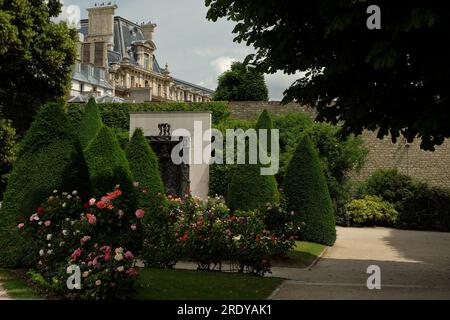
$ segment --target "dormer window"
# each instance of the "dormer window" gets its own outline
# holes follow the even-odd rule
[[[150,55],[148,54],[144,54],[144,69],[149,70],[150,70]]]

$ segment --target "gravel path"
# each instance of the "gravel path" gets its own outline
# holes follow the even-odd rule
[[[272,295],[272,299],[450,299],[450,233],[412,231],[383,228],[341,228],[337,227],[338,237],[336,244],[328,250],[314,267],[310,270],[304,270],[288,268],[274,268],[272,275],[289,279]],[[379,266],[381,270],[381,290],[368,290],[366,283],[369,276],[366,271],[369,265]]]

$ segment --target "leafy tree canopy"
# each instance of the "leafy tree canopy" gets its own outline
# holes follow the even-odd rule
[[[249,68],[244,64],[240,62],[234,62],[231,67],[231,70],[225,71],[219,78],[219,82],[214,96],[214,100],[221,101],[268,101],[268,92],[263,73],[254,70]]]
[[[23,133],[28,128],[37,109],[46,102],[64,96],[70,86],[71,68],[75,61],[76,55],[76,31],[68,27],[66,23],[56,23],[51,21],[51,17],[55,17],[61,12],[61,3],[56,0],[10,0],[6,1],[0,0],[0,70],[1,74],[0,81],[0,111],[3,116],[12,120],[19,133]]]
[[[446,40],[450,35],[450,14],[444,1],[406,1],[399,3],[395,1],[381,0],[374,3],[363,0],[307,0],[303,1],[291,0],[280,1],[272,0],[205,0],[209,7],[207,18],[214,21],[223,16],[237,23],[233,32],[237,34],[235,41],[243,41],[257,49],[255,54],[245,59],[256,66],[259,72],[272,73],[281,70],[289,74],[306,71],[306,76],[297,80],[285,92],[284,102],[295,100],[300,103],[314,105],[318,111],[318,119],[335,123],[342,122],[342,133],[361,133],[364,129],[377,130],[379,138],[390,134],[394,142],[402,135],[410,142],[420,137],[422,149],[432,150],[450,136],[449,88],[450,84],[450,63],[447,55]],[[381,29],[370,30],[367,26],[367,21],[370,16],[367,12],[368,6],[377,4],[381,10]]]

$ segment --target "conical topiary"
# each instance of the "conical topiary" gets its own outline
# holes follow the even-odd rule
[[[43,107],[36,117],[30,128],[22,141],[18,158],[10,175],[2,206],[0,210],[0,264],[8,266],[27,266],[35,254],[33,245],[29,239],[17,233],[17,224],[33,214],[45,198],[52,194],[53,190],[70,192],[77,189],[85,199],[90,192],[90,185],[88,171],[82,151],[73,129],[69,124],[62,104],[51,103]]]
[[[85,108],[79,127],[78,131],[78,135],[82,148],[85,149],[88,145],[90,141],[94,138],[103,125],[99,109],[95,100],[95,98],[91,97]]]
[[[141,128],[136,129],[126,150],[126,154],[134,181],[139,183],[139,188],[145,192],[139,192],[138,199],[138,205],[147,212],[145,219],[151,219],[156,216],[161,210],[160,206],[164,204],[164,188],[159,169],[158,160],[156,155],[151,148],[143,133]]]
[[[265,207],[267,203],[274,203],[279,201],[279,194],[276,181],[274,175],[261,175],[261,170],[264,166],[259,162],[256,164],[238,164],[232,176],[228,191],[227,203],[232,210],[248,210],[259,209]],[[273,127],[272,121],[267,111],[264,111],[261,115],[257,123],[256,129],[267,129],[269,138],[270,136],[270,131]],[[247,155],[246,159],[247,163],[249,158]]]
[[[318,155],[309,138],[306,136],[301,139],[287,169],[284,184],[284,191],[286,199],[287,210],[299,213],[300,220],[305,224],[300,231],[300,236],[303,240],[320,243],[328,245],[333,245],[336,239],[335,218],[332,207],[332,203],[326,181],[320,164]]]
[[[103,126],[94,138],[89,144],[85,150],[85,156],[89,171],[92,188],[97,196],[103,195],[114,190],[115,186],[119,185],[122,190],[126,192],[132,192],[133,186],[132,176],[129,165],[124,152],[119,145],[116,139],[108,127]]]

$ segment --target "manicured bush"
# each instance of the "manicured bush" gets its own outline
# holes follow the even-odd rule
[[[279,202],[279,194],[276,180],[274,175],[261,175],[261,168],[266,167],[259,162],[256,164],[249,164],[249,149],[247,145],[246,151],[247,155],[245,164],[237,164],[232,176],[227,195],[227,202],[231,210],[252,210],[262,208],[268,203],[274,203]],[[262,129],[272,130],[272,122],[266,110],[261,114],[256,127],[257,130]]]
[[[351,225],[360,226],[394,226],[398,218],[398,214],[393,205],[386,201],[384,201],[380,198],[375,196],[366,196],[361,199],[355,199],[353,200],[345,206],[345,215]]]
[[[74,131],[65,115],[63,105],[52,103],[42,108],[23,140],[20,146],[19,156],[9,178],[0,215],[0,265],[16,266],[25,265],[30,262],[29,252],[33,245],[28,239],[19,236],[15,227],[20,216],[29,216],[46,196],[55,189],[63,191],[74,190],[80,190],[81,196],[87,196],[90,192],[90,183],[86,163],[78,141],[73,133]]]
[[[98,107],[95,98],[90,98],[89,102],[86,105],[79,127],[78,131],[78,135],[82,148],[85,149],[88,145],[90,141],[94,138],[103,125]]]
[[[98,199],[91,198],[84,206],[76,191],[69,193],[54,193],[44,201],[35,213],[18,225],[19,232],[30,235],[37,245],[36,250],[30,250],[34,263],[33,280],[38,279],[38,284],[54,295],[71,299],[112,299],[129,295],[133,286],[137,273],[134,268],[134,253],[125,249],[132,250],[139,247],[140,239],[141,219],[146,215],[142,209],[135,210],[128,207],[119,188]],[[79,267],[82,275],[80,290],[70,290],[66,284],[68,277],[66,270],[70,266]]]
[[[151,148],[147,140],[144,136],[142,129],[136,129],[126,150],[126,154],[130,167],[134,182],[139,185],[140,192],[137,193],[137,204],[147,212],[144,222],[145,226],[145,238],[151,243],[158,243],[163,246],[165,240],[160,238],[166,234],[167,220],[166,212],[163,210],[166,202],[163,182],[160,175],[158,160],[156,155]]]
[[[399,218],[396,225],[398,228],[426,230],[450,231],[450,212],[448,208],[450,207],[450,191],[440,188],[431,186],[399,172],[395,169],[384,169],[375,171],[365,182],[360,189],[358,193],[378,196],[387,201],[393,203],[399,214]]]
[[[315,242],[329,245],[333,245],[336,239],[335,218],[327,185],[319,160],[317,152],[314,148],[308,136],[303,136],[294,154],[286,172],[286,176],[284,182],[284,191],[286,199],[287,210],[296,212],[300,214],[300,220],[305,224],[300,233],[300,238],[307,241]]]
[[[109,128],[105,126],[103,126],[85,150],[85,154],[86,160],[89,170],[90,177],[94,193],[98,195],[104,194],[115,187],[117,185],[119,185],[125,193],[131,192],[133,185],[132,176],[129,165],[124,152],[120,147],[116,139]]]

